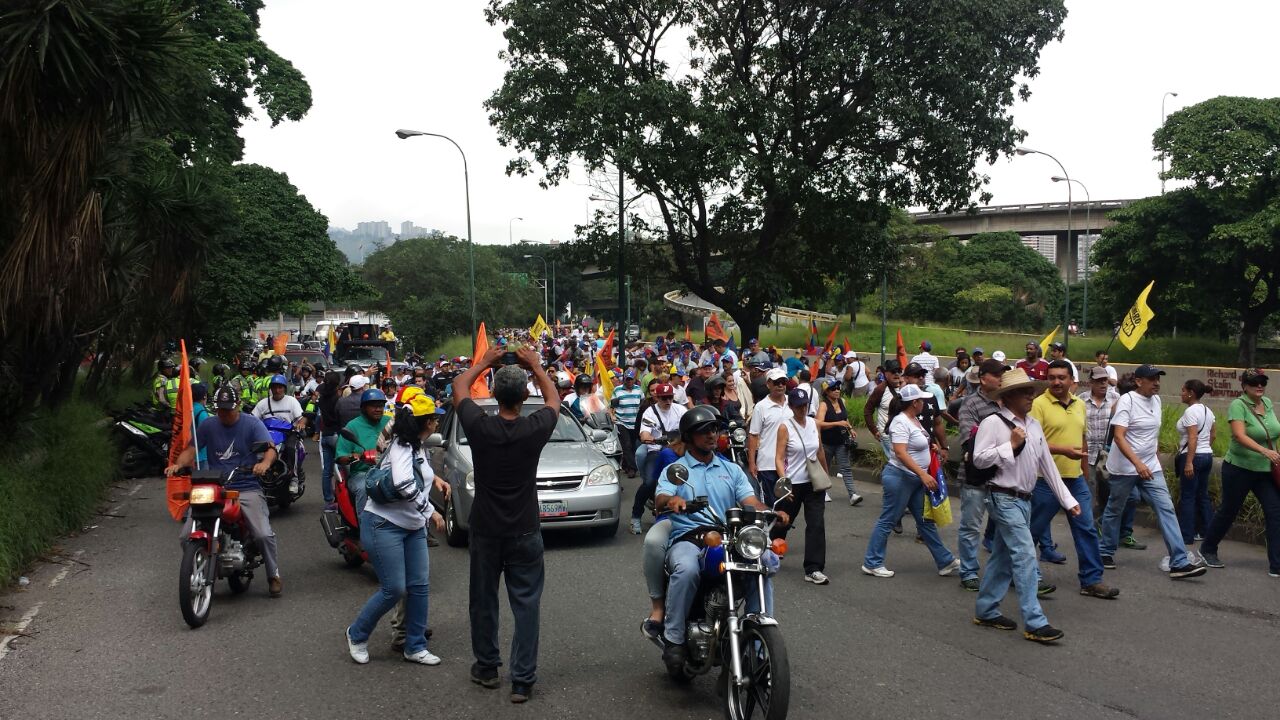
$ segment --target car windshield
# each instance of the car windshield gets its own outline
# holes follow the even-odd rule
[[[345,359],[349,361],[372,360],[379,362],[385,362],[388,357],[388,353],[386,349],[382,347],[353,347],[347,353]]]
[[[558,421],[550,437],[549,442],[584,442],[587,438],[581,426],[572,416],[562,411],[558,417]],[[541,404],[523,404],[521,410],[521,416],[527,416],[545,406]],[[481,404],[480,406],[487,414],[492,415],[497,414],[497,404]],[[460,423],[458,423],[458,442],[464,445],[468,444],[464,431]]]

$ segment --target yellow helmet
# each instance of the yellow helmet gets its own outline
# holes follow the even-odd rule
[[[402,392],[400,400],[401,404],[411,409],[413,416],[418,417],[436,414],[436,406],[433,398],[425,393],[422,388],[414,386],[410,386]]]

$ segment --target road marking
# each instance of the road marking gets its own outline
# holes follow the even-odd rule
[[[49,587],[51,588],[55,587],[70,574],[71,563],[66,563],[63,568],[59,571],[55,577],[50,580]],[[73,561],[81,556],[84,550],[78,550],[73,553],[71,557]]]
[[[17,633],[24,633],[40,609],[42,603],[38,603],[26,612],[16,625],[12,629]],[[4,659],[10,651],[11,642],[22,635],[5,635],[0,640],[0,660]]]
[[[143,484],[139,481],[132,489],[128,491],[127,495],[132,496],[134,495],[142,488]]]

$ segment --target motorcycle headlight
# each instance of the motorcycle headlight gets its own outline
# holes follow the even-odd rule
[[[764,529],[754,525],[742,528],[737,534],[734,541],[734,548],[737,553],[748,560],[755,560],[761,557],[768,546],[768,539]]]
[[[731,434],[732,442],[736,445],[745,445],[747,436],[747,432],[746,429],[740,427],[734,429]]]
[[[474,476],[474,472],[469,472],[465,478],[465,484],[466,490],[470,492],[474,492],[475,488]]]
[[[596,467],[586,477],[586,482],[587,486],[598,486],[609,485],[618,483],[618,478],[617,473],[612,466],[607,464]]]
[[[216,498],[216,488],[211,485],[205,485],[203,486],[196,486],[192,488],[190,495],[190,504],[209,504],[215,502]]]

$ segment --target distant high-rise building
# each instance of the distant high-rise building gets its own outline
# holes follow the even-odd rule
[[[358,223],[356,229],[353,234],[377,240],[390,240],[393,236],[389,223],[386,221],[368,221]]]
[[[417,226],[411,221],[406,220],[401,223],[400,232],[400,240],[419,237],[428,237],[434,232],[431,229]]]
[[[1024,245],[1037,252],[1047,259],[1048,261],[1056,266],[1057,240],[1056,236],[1050,235],[1044,236],[1024,236],[1020,239]]]
[[[1077,273],[1082,278],[1085,274],[1086,259],[1092,260],[1091,255],[1091,245],[1100,238],[1100,235],[1094,234],[1092,235],[1081,235],[1077,237],[1078,248],[1077,269]],[[1097,264],[1091,261],[1089,264],[1088,274],[1094,274],[1097,270]]]

